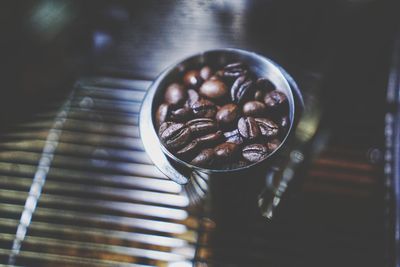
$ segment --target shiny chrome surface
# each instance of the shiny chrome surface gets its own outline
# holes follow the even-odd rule
[[[138,111],[148,82],[95,77],[80,80],[74,89],[69,108],[37,114],[34,122],[15,125],[15,130],[1,135],[0,154],[0,213],[5,216],[0,221],[0,240],[7,246],[0,248],[0,257],[7,256],[3,263],[32,266],[160,266],[176,263],[189,263],[194,256],[198,225],[197,216],[187,209],[189,200],[182,192],[182,187],[167,179],[150,161],[139,138],[138,125]],[[38,163],[54,126],[54,117],[61,112],[66,118],[61,125],[57,125],[59,138],[54,151],[45,151],[52,158],[45,181],[41,184],[36,206],[30,210],[31,220],[26,220],[27,203],[34,184],[32,178],[38,170]],[[22,224],[26,233],[17,237],[16,233]],[[17,238],[21,244],[17,247],[12,245]]]

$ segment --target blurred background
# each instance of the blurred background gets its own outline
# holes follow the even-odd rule
[[[114,1],[75,1],[57,0],[16,1],[2,0],[0,7],[0,264],[18,266],[396,266],[396,197],[399,173],[399,133],[398,24],[399,3],[393,0],[342,0],[332,1],[310,0],[276,0]],[[307,105],[319,119],[315,126],[318,130],[307,148],[305,162],[296,174],[303,182],[297,198],[289,204],[275,222],[267,224],[262,220],[246,220],[222,226],[214,225],[204,218],[202,207],[192,207],[180,186],[168,180],[152,165],[142,148],[137,126],[140,103],[148,86],[163,69],[191,54],[224,46],[254,51],[279,63],[294,77],[303,93]]]

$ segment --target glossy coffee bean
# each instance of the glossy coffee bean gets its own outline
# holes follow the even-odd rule
[[[192,88],[196,88],[202,84],[203,80],[200,75],[200,72],[197,70],[191,70],[187,72],[186,72],[183,78],[184,83],[187,87]]]
[[[185,126],[185,124],[179,123],[173,123],[165,122],[160,126],[160,130],[159,134],[162,141],[168,149],[174,150],[178,149],[184,146],[189,142],[190,142],[191,133],[188,127]]]
[[[237,78],[240,76],[246,75],[247,71],[248,73],[247,67],[244,63],[240,62],[235,62],[237,63],[232,63],[225,66],[222,73],[222,76],[226,78]]]
[[[265,78],[258,78],[256,82],[256,86],[258,90],[262,90],[263,92],[267,93],[271,91],[275,90],[275,86],[269,79]]]
[[[252,140],[253,139],[254,139],[261,135],[259,127],[257,124],[257,123],[253,117],[243,117],[239,119],[238,124],[238,130],[240,134],[243,138]]]
[[[279,125],[281,128],[286,130],[289,126],[290,120],[289,122],[289,118],[288,116],[284,116],[280,119],[279,124]]]
[[[265,145],[259,144],[252,144],[245,146],[242,150],[242,156],[247,160],[253,163],[257,162],[265,158],[268,154],[268,149]]]
[[[185,124],[181,123],[169,122],[165,122],[160,126],[159,131],[159,133],[161,140],[165,141],[166,140],[170,137],[174,135],[176,135],[174,134],[182,129],[186,128]]]
[[[213,74],[212,69],[208,66],[203,66],[205,67],[201,68],[200,72],[200,76],[203,80],[207,80],[210,79]]]
[[[217,109],[216,105],[212,102],[208,100],[204,99],[201,99],[197,101],[191,106],[194,116],[197,117],[214,118],[215,115],[217,111]]]
[[[219,71],[215,72],[215,74],[210,77],[209,80],[219,80],[223,79],[223,71],[221,70],[217,70]]]
[[[217,168],[222,170],[240,168],[263,159],[278,148],[288,130],[290,122],[288,116],[288,101],[286,95],[276,89],[274,85],[269,79],[262,77],[256,77],[243,62],[238,62],[227,65],[221,69],[212,70],[208,65],[196,70],[186,71],[183,75],[183,84],[173,83],[166,90],[164,97],[164,103],[159,106],[155,114],[155,127],[159,129],[159,137],[166,148],[179,158],[197,166],[208,168]]]
[[[176,155],[180,158],[187,160],[191,159],[198,153],[200,145],[199,144],[197,140],[193,140],[187,145],[181,149],[176,152]]]
[[[243,75],[238,77],[233,84],[230,90],[231,98],[234,103],[240,103],[246,99],[251,93],[254,90],[253,81],[246,76]]]
[[[245,69],[247,69],[246,65],[242,62],[232,62],[234,63],[230,63],[223,67],[225,68],[223,68],[225,71],[228,70]]]
[[[242,168],[248,165],[248,162],[243,160],[238,160],[240,161],[235,161],[226,163],[218,166],[220,166],[220,169],[226,170],[237,169]]]
[[[187,107],[191,108],[193,104],[199,100],[200,98],[199,94],[193,89],[188,89],[187,94],[188,95],[187,100],[185,104],[185,107]]]
[[[237,93],[241,85],[247,80],[247,76],[246,75],[242,75],[235,79],[235,80],[230,90],[230,94],[231,98],[232,101],[237,103],[238,101]]]
[[[266,94],[264,98],[264,102],[266,105],[268,109],[275,109],[281,106],[285,103],[287,102],[287,98],[285,94],[277,90],[275,90]]]
[[[201,151],[190,163],[193,165],[201,167],[208,167],[212,166],[212,165],[215,160],[215,153],[213,148],[209,148]]]
[[[264,101],[265,93],[263,90],[259,89],[257,89],[254,94],[254,99],[258,101],[262,102]]]
[[[265,114],[266,110],[266,105],[263,103],[259,101],[249,101],[243,105],[243,114],[246,116],[261,116]]]
[[[230,103],[232,104],[227,104],[221,107],[216,114],[216,119],[221,125],[226,126],[234,125],[236,122],[239,116],[239,111],[240,113],[239,107],[235,104]]]
[[[193,135],[194,136],[199,136],[207,134],[213,132],[217,130],[217,124],[213,119],[205,118],[197,118],[199,119],[194,119],[189,121],[186,123],[186,127],[188,127]]]
[[[267,144],[268,152],[271,153],[277,149],[281,143],[282,142],[278,139],[274,139],[270,141]]]
[[[167,104],[175,105],[179,105],[183,104],[186,100],[187,96],[187,93],[183,86],[177,83],[173,83],[167,87],[164,97]]]
[[[155,115],[156,125],[157,130],[160,126],[162,124],[166,121],[169,115],[170,109],[168,104],[164,103],[158,107],[158,108]]]
[[[161,139],[161,137],[162,133],[170,126],[176,123],[171,121],[167,121],[163,123],[162,123],[159,128],[158,130],[158,134]]]
[[[218,79],[214,79],[216,80],[208,80],[203,83],[200,88],[199,91],[200,94],[210,99],[219,99],[223,97],[227,94],[228,90],[227,85],[226,87],[225,83]]]
[[[220,161],[224,162],[225,161],[229,161],[235,158],[237,155],[239,151],[239,145],[234,143],[224,142],[226,143],[223,143],[214,148],[214,151],[216,156],[219,160]]]
[[[170,119],[173,121],[178,122],[184,122],[191,119],[193,115],[192,110],[192,109],[185,107],[184,107],[173,111],[171,111]]]
[[[274,137],[278,135],[279,130],[279,126],[271,120],[267,118],[255,118],[255,120],[261,132],[261,135],[268,137]]]
[[[222,140],[224,136],[222,131],[216,131],[218,132],[211,133],[197,138],[198,143],[202,145],[203,146],[208,146],[216,144]]]
[[[239,129],[235,129],[235,130],[229,132],[225,132],[224,135],[226,143],[227,142],[238,144],[242,144],[243,142],[243,138],[240,134],[238,130]]]

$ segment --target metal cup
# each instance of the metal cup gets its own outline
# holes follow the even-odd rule
[[[205,208],[210,218],[217,221],[230,220],[234,218],[249,218],[260,215],[259,203],[270,200],[260,199],[260,195],[269,183],[268,178],[272,172],[278,168],[284,154],[284,148],[288,145],[299,114],[302,109],[302,100],[300,92],[295,82],[279,65],[268,59],[255,53],[237,49],[219,49],[204,52],[191,56],[169,67],[157,77],[148,90],[141,107],[140,118],[140,134],[146,151],[153,162],[168,178],[184,186],[186,192],[193,205],[200,204]],[[154,115],[157,108],[162,102],[166,87],[185,71],[206,65],[221,66],[238,61],[243,62],[249,66],[250,70],[259,77],[265,77],[272,81],[278,90],[282,91],[288,98],[290,123],[287,133],[279,147],[262,161],[243,167],[227,170],[207,169],[191,165],[178,158],[168,151],[159,140],[156,132]],[[272,200],[272,196],[267,196]]]

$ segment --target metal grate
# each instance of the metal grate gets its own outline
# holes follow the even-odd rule
[[[299,266],[320,266],[320,258],[338,256],[332,263],[349,263],[353,266],[373,266],[379,258],[379,242],[372,244],[367,240],[379,236],[380,228],[375,218],[379,209],[375,202],[380,196],[376,186],[380,184],[380,167],[368,161],[366,155],[367,146],[349,147],[344,141],[331,144],[313,164],[304,186],[305,195],[301,206],[295,206],[293,216],[298,219],[289,218],[272,227],[265,227],[265,221],[258,221],[238,227],[234,224],[223,229],[202,218],[201,210],[191,207],[180,186],[169,180],[154,167],[143,150],[138,131],[138,113],[142,99],[149,82],[102,77],[94,77],[80,80],[71,94],[60,109],[35,115],[34,121],[17,125],[11,130],[1,135],[0,154],[0,263],[21,266],[256,266],[293,266],[293,261]],[[356,209],[357,216],[352,215]]]
[[[34,122],[16,126],[15,130],[4,135],[0,153],[1,169],[0,188],[2,221],[0,221],[3,262],[7,263],[9,255],[15,254],[15,264],[20,265],[68,266],[73,265],[108,266],[112,265],[125,266],[163,266],[172,262],[190,262],[194,257],[198,223],[196,217],[187,211],[188,199],[181,194],[181,187],[165,178],[151,163],[143,150],[139,137],[137,124],[140,102],[149,83],[145,81],[129,81],[97,78],[80,81],[73,92],[60,111],[39,114]],[[46,162],[50,167],[30,223],[27,227],[27,232],[19,250],[15,246],[17,226],[24,223],[24,218],[20,219],[29,192],[32,186],[32,179],[37,173],[43,155],[52,157]],[[54,157],[42,149],[49,143],[49,135],[54,147]]]

